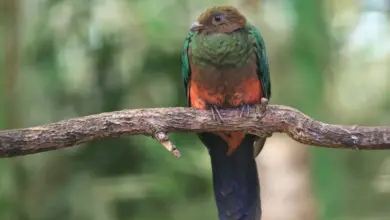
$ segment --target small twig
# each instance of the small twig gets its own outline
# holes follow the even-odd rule
[[[251,107],[249,117],[239,117],[242,109],[218,110],[225,121],[220,123],[214,119],[211,111],[198,110],[191,108],[162,108],[126,110],[87,116],[35,127],[20,129],[0,131],[0,157],[10,157],[30,154],[68,147],[91,141],[130,135],[145,135],[155,137],[166,148],[176,156],[181,155],[166,135],[173,132],[200,132],[245,131],[262,137],[266,137],[275,132],[286,133],[295,140],[302,143],[322,147],[356,149],[363,150],[390,149],[390,126],[380,126],[376,127],[360,126],[333,125],[314,120],[295,109],[289,107],[277,105],[262,105],[264,110],[257,111]]]
[[[181,154],[174,144],[170,141],[168,136],[167,134],[162,132],[158,132],[158,133],[154,135],[154,138],[162,144],[171,154],[177,158],[181,157]]]

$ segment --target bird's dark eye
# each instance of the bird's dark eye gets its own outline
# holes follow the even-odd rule
[[[215,15],[213,18],[213,23],[216,24],[221,23],[219,22],[223,21],[224,18],[223,15],[218,14],[220,15]]]
[[[214,17],[215,21],[220,22],[222,19],[222,15],[217,15]]]

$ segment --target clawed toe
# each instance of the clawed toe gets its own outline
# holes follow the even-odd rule
[[[241,107],[240,119],[242,117],[246,109],[246,116],[247,118],[250,114],[250,106],[247,104],[243,104]]]
[[[260,121],[265,115],[266,110],[268,103],[268,99],[264,98],[262,98],[261,101],[261,103],[257,104],[254,105],[255,109],[256,116]],[[217,106],[213,105],[209,105],[208,108],[209,109],[212,111],[212,115],[214,120],[220,122],[220,123],[224,122],[224,120]],[[239,116],[240,118],[244,116],[244,115],[249,118],[250,114],[251,105],[247,104],[244,104],[239,107],[241,111]]]
[[[220,123],[224,121],[223,118],[220,113],[217,107],[213,105],[211,105],[210,108],[212,112],[213,118],[216,121],[220,122]]]
[[[255,109],[255,110],[258,120],[260,120],[265,116],[266,110],[268,103],[268,99],[264,98],[262,98],[260,104],[256,104]]]

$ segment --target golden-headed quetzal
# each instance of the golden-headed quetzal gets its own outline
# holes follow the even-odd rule
[[[223,121],[218,109],[225,108],[239,108],[243,111],[253,105],[260,104],[262,98],[269,99],[271,94],[269,67],[263,39],[258,29],[251,24],[247,20],[236,8],[229,6],[208,8],[192,26],[190,31],[185,40],[182,56],[182,75],[186,89],[189,106],[199,109],[211,109],[216,120]],[[199,138],[208,149],[211,159],[213,177],[214,193],[220,220],[258,220],[261,216],[260,188],[255,158],[265,143],[266,137],[259,137],[243,132],[224,132],[206,133],[198,133]]]

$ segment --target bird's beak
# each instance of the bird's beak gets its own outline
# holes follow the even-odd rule
[[[192,31],[196,31],[198,29],[203,26],[203,25],[198,22],[196,22],[192,24],[190,30]]]

